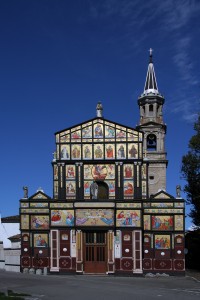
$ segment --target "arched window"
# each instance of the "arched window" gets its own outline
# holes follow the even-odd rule
[[[109,188],[107,184],[105,182],[101,181],[95,181],[95,184],[97,184],[97,189],[96,187],[97,191],[96,189],[97,194],[95,198],[97,199],[95,200],[108,200],[109,198]],[[95,199],[92,197],[92,193],[91,195],[91,199]]]
[[[147,151],[156,151],[157,147],[157,139],[155,135],[153,134],[149,134],[147,137]]]

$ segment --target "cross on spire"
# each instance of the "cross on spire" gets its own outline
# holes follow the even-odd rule
[[[153,55],[153,49],[151,48],[149,49],[150,57],[150,61],[148,62],[152,63],[153,61],[152,59]]]

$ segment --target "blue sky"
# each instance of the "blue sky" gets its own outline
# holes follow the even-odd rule
[[[200,105],[199,93],[200,89],[200,1],[184,0],[150,0],[146,1],[134,0],[55,0],[0,0],[0,98],[1,146],[0,150],[1,164],[1,200],[0,208],[2,216],[18,214],[19,200],[23,195],[22,187],[27,184],[30,196],[41,186],[47,194],[52,196],[52,170],[51,163],[55,149],[54,132],[61,130],[96,116],[96,103],[102,101],[105,118],[133,127],[139,122],[138,96],[143,92],[148,63],[149,47],[153,48],[153,58],[159,91],[165,96],[164,119],[167,125],[166,147],[168,154],[169,164],[167,172],[167,192],[174,195],[176,184],[185,185],[180,176],[181,157],[187,152],[188,142],[193,133],[193,124]],[[187,217],[186,228],[192,223]]]

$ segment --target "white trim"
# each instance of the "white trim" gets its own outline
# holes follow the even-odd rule
[[[51,230],[50,234],[51,240],[51,249],[50,264],[50,271],[53,272],[58,272],[59,270],[59,234],[58,230]],[[56,260],[57,258],[57,263],[56,267],[53,267],[53,250],[54,250],[56,249],[57,253]],[[53,248],[53,241],[56,240],[56,247],[57,248]],[[53,239],[53,232],[57,233],[56,234],[56,239]]]
[[[142,234],[141,230],[136,230],[134,231],[133,232],[133,273],[141,273],[139,274],[143,273],[142,264]],[[139,246],[140,244],[139,250],[136,250],[136,241],[135,236],[138,231],[140,237],[139,238]],[[136,251],[139,251],[140,260],[139,258],[140,264],[140,268],[136,269],[136,261],[138,261],[138,259],[136,259]]]

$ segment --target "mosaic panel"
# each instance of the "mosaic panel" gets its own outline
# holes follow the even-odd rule
[[[75,166],[73,165],[66,165],[66,178],[69,179],[74,179],[75,177]]]
[[[72,210],[51,210],[51,225],[54,226],[74,226],[74,211]]]
[[[114,224],[114,211],[111,209],[77,209],[76,212],[76,225],[79,226],[113,226]]]
[[[125,164],[123,165],[124,173],[124,178],[126,179],[133,178],[134,174],[134,168],[132,164]]]
[[[141,226],[141,219],[140,214],[141,214],[140,210],[117,210],[116,213],[116,226],[119,227],[137,227]]]
[[[171,239],[170,235],[155,235],[155,249],[170,249],[171,241]]]
[[[163,230],[161,231],[169,230],[173,230],[174,221],[173,216],[169,216],[167,215],[163,216],[159,215],[160,216],[152,216],[152,220],[151,218],[152,224],[152,230]]]
[[[133,144],[129,143],[128,146],[128,157],[129,159],[133,159],[138,158],[138,146],[137,144]]]
[[[184,222],[183,215],[176,215],[174,216],[175,220],[175,230],[182,230],[180,231],[184,230]]]
[[[42,230],[49,229],[49,216],[43,215],[32,215],[31,218],[31,229]]]
[[[48,247],[48,234],[40,233],[42,234],[34,234],[34,247]]]
[[[25,229],[23,230],[29,229],[29,215],[21,215],[21,228],[22,230]]]

